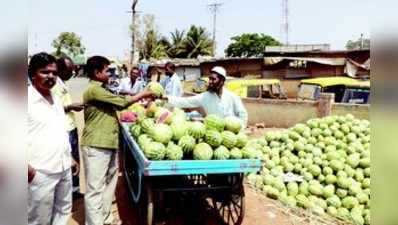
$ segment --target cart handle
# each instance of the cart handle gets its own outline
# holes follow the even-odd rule
[[[121,142],[123,143],[123,147],[124,159],[123,161],[124,175],[127,179],[126,178],[128,186],[127,184],[130,193],[132,193],[133,201],[136,203],[138,203],[141,195],[142,189],[142,179],[143,173],[142,168],[141,170],[139,166],[137,166],[137,176],[138,179],[136,180],[138,185],[137,186],[137,192],[135,192],[129,177],[125,169],[126,167],[125,163],[126,155],[128,154],[127,151],[130,151],[130,154],[133,154],[133,152],[131,152],[131,149],[127,147],[128,145],[127,143]],[[136,158],[133,159],[136,161],[137,165],[139,164],[139,163]],[[123,136],[125,135],[123,131]]]
[[[142,189],[142,174],[140,171],[138,174],[138,180],[137,193],[134,193],[134,190],[133,193],[133,199],[135,203],[138,203],[139,200],[141,195]]]
[[[137,180],[131,181],[130,178],[129,178],[126,170],[124,170],[124,175],[127,179],[126,178],[128,188],[130,192],[131,194],[132,192],[132,196],[135,203],[138,203],[141,195],[142,189],[142,178],[143,174],[142,170],[138,169],[137,174]],[[132,185],[132,182],[137,182],[137,191],[135,191]]]

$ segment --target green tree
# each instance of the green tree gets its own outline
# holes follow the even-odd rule
[[[205,55],[211,55],[212,53],[213,43],[211,39],[209,34],[204,27],[192,25],[188,31],[184,42],[183,47],[184,50],[187,58],[196,58],[200,55],[204,56]]]
[[[168,51],[167,51],[170,58],[186,58],[187,56],[187,54],[184,48],[184,44],[186,39],[185,36],[185,32],[184,30],[180,31],[177,28],[176,30],[170,33],[171,38],[171,42],[169,42],[169,44]]]
[[[160,37],[158,33],[154,30],[151,30],[146,33],[146,36],[144,40],[143,46],[140,50],[140,54],[141,58],[148,60],[152,58],[157,59],[163,58],[167,58],[168,57],[167,52],[168,46],[168,42],[166,38]]]
[[[225,49],[226,56],[231,57],[259,57],[263,56],[266,46],[280,46],[281,44],[279,41],[268,35],[260,33],[245,33],[239,36],[235,36],[231,38],[232,42],[228,46],[226,50]]]
[[[169,48],[169,44],[166,38],[162,37],[159,32],[155,24],[155,19],[154,15],[146,14],[143,18],[143,27],[142,32],[137,32],[137,43],[139,50],[140,54],[140,58],[148,60],[152,58],[157,59],[163,58],[167,58],[167,49]]]
[[[52,47],[56,49],[55,50],[54,55],[57,57],[68,56],[73,58],[79,55],[85,54],[85,50],[86,50],[81,41],[81,37],[76,34],[73,32],[61,32],[57,38],[53,40],[52,45]]]
[[[367,49],[370,49],[370,39],[368,38],[364,38],[362,41],[360,37],[357,41],[349,40],[346,44],[346,49],[349,50]]]

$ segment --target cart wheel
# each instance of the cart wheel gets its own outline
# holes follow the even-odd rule
[[[233,225],[240,225],[243,220],[245,212],[245,199],[243,185],[237,189],[230,192],[225,193],[223,197],[218,196],[217,198],[212,198],[212,203],[213,207],[218,213],[224,224]]]
[[[146,184],[145,188],[144,193],[145,194],[141,196],[140,207],[139,206],[140,219],[140,224],[145,225],[152,225],[154,221],[153,219],[154,217],[154,207],[153,196],[153,192],[150,186]]]

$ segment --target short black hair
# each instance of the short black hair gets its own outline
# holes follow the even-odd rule
[[[61,57],[57,59],[57,68],[59,72],[62,71],[64,71],[66,68],[66,62],[67,60],[71,62],[72,64],[73,62],[73,61],[70,57],[66,56],[62,57]]]
[[[174,63],[170,62],[167,62],[165,65],[165,67],[168,67],[174,71],[175,71],[175,67],[176,67]]]
[[[33,78],[36,74],[38,70],[44,68],[49,65],[53,63],[56,63],[56,58],[53,56],[45,52],[41,52],[41,53],[36,54],[31,57],[28,68],[28,75],[31,80],[33,80]]]
[[[95,74],[96,71],[101,71],[106,67],[104,66],[110,65],[110,61],[106,58],[102,56],[93,56],[88,59],[86,64],[85,67],[85,72],[89,78],[92,78]]]

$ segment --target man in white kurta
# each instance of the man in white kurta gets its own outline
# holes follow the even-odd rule
[[[168,103],[175,107],[182,108],[193,108],[202,107],[207,115],[214,114],[220,117],[234,116],[240,119],[242,124],[242,128],[246,127],[248,119],[248,115],[246,110],[239,96],[236,95],[223,87],[226,79],[226,72],[224,68],[220,67],[216,67],[212,69],[211,74],[209,78],[209,86],[208,91],[201,94],[189,97],[183,97],[167,96]]]
[[[69,141],[68,134],[66,130],[66,118],[62,102],[51,93],[51,88],[55,85],[57,69],[55,62],[55,58],[45,53],[40,53],[32,57],[29,66],[29,75],[33,83],[28,88],[28,147],[27,151],[28,169],[28,225],[41,225],[45,224],[60,225],[66,225],[70,216],[72,205],[71,151]]]

